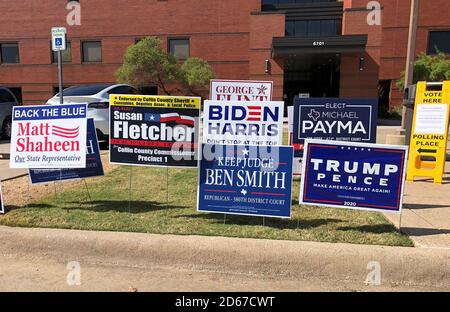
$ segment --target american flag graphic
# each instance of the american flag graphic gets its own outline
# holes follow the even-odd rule
[[[261,116],[262,114],[261,109],[262,111],[261,106],[248,106],[248,118],[245,120],[250,121],[261,121]]]
[[[145,113],[144,117],[145,121],[158,123],[169,122],[174,122],[178,124],[181,124],[193,126],[195,125],[195,119],[194,117],[179,115],[178,113],[174,113],[158,114]]]
[[[79,127],[73,128],[66,128],[53,125],[52,128],[52,135],[59,136],[64,138],[71,139],[77,138],[80,132],[80,128]]]

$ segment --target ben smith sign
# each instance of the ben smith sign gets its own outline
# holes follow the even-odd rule
[[[294,105],[294,136],[293,140],[296,157],[301,157],[303,153],[305,139],[317,139],[341,141],[353,142],[376,143],[377,108],[378,104],[377,99],[311,98],[296,98]]]

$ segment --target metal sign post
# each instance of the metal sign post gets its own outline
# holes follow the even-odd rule
[[[58,60],[58,65],[59,87],[59,92],[60,104],[63,104],[63,86],[62,63],[62,51],[65,51],[67,47],[66,36],[67,32],[66,28],[62,27],[54,27],[51,29],[52,39],[52,50],[56,52],[57,52]]]

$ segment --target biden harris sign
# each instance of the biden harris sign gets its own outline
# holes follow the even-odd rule
[[[291,200],[293,147],[246,146],[224,145],[203,145],[203,156],[200,162],[198,196],[198,211],[241,215],[291,218]]]
[[[282,145],[283,125],[284,102],[241,102],[233,101],[229,102],[223,101],[205,101],[204,108],[203,131],[203,143],[208,144],[235,145]]]
[[[316,139],[331,140],[353,142],[376,143],[376,130],[378,110],[378,101],[375,99],[356,99],[334,98],[300,98],[296,97],[294,104],[294,131],[293,140],[296,158],[303,155],[304,139]]]
[[[14,107],[13,110],[10,161],[10,168],[52,168],[56,169],[65,168],[84,168],[86,164],[86,154],[87,108],[87,104],[76,104],[70,105],[49,105]]]
[[[381,145],[358,143],[317,140],[306,140],[304,157],[303,176],[300,193],[300,204],[380,211],[401,212],[405,175],[407,147],[403,146]]]

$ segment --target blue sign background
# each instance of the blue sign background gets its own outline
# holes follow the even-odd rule
[[[303,157],[303,151],[304,139],[317,139],[371,143],[376,143],[376,131],[378,111],[378,99],[357,99],[335,98],[302,98],[296,97],[294,104],[294,136],[293,141],[295,148],[295,157]],[[343,131],[339,134],[336,125],[332,128],[331,133],[325,122],[333,123],[337,121],[345,123],[352,122],[354,128],[358,121],[361,121],[368,134],[358,132],[353,134]],[[312,129],[305,129],[301,126],[303,121],[311,121],[314,125],[313,129],[321,121],[324,125],[325,133],[321,131],[314,133]]]
[[[313,142],[308,143],[304,161],[304,175],[301,188],[300,203],[305,204],[357,209],[356,208],[399,212],[401,208],[406,154],[406,149],[389,148],[372,144],[356,144],[335,142],[325,143]],[[363,163],[380,164],[381,171],[380,175],[364,175],[361,170]],[[326,170],[326,160],[339,161],[340,167],[339,173]],[[343,169],[345,161],[350,161],[349,168],[353,170],[353,162],[357,162],[360,167],[356,173],[345,173]],[[384,175],[384,168],[386,164],[398,166],[398,171],[387,176]],[[321,159],[324,163],[319,165],[319,170],[315,171],[312,159]],[[379,186],[380,177],[388,179],[387,186]],[[373,177],[373,186],[364,183],[365,177]],[[356,176],[357,183],[352,183],[348,181],[349,176]],[[340,182],[333,182],[333,174],[340,175]],[[319,179],[317,174],[326,174],[325,178]]]
[[[32,184],[53,182],[54,181],[77,179],[100,176],[103,176],[104,174],[100,153],[94,121],[91,117],[87,121],[87,145],[86,168],[74,169],[49,169],[51,170],[43,169],[30,169],[29,173]]]
[[[263,147],[279,157],[272,157],[273,161],[278,167],[267,173],[264,179],[249,185],[245,184],[240,187],[238,175],[247,173],[251,175],[259,176],[260,172],[265,170],[261,167],[237,166],[235,162],[240,161],[240,162],[257,159],[262,159],[260,151],[257,146],[208,145],[203,145],[202,151],[210,150],[212,146],[216,147],[222,153],[214,160],[201,159],[200,164],[199,179],[198,202],[198,211],[255,216],[260,216],[290,218],[291,209],[292,173],[293,147]],[[217,170],[223,177],[225,170],[229,173],[233,173],[232,183],[218,183],[211,185],[207,185],[207,170]],[[271,184],[271,187],[267,187],[268,179],[273,182],[268,175],[282,177],[282,173],[285,174],[284,178],[285,188],[281,188],[279,183],[278,188],[274,188],[275,183]],[[218,161],[223,157],[227,157],[228,162],[222,161]],[[264,161],[268,162],[268,157],[264,156]],[[249,155],[246,155],[246,151],[249,151]],[[214,176],[218,177],[217,172]],[[224,181],[221,177],[219,180]]]
[[[47,120],[60,119],[85,118],[87,113],[87,104],[65,104],[63,105],[51,105],[29,106],[17,106],[13,107],[13,120],[18,121],[30,120],[34,120],[49,119]]]

